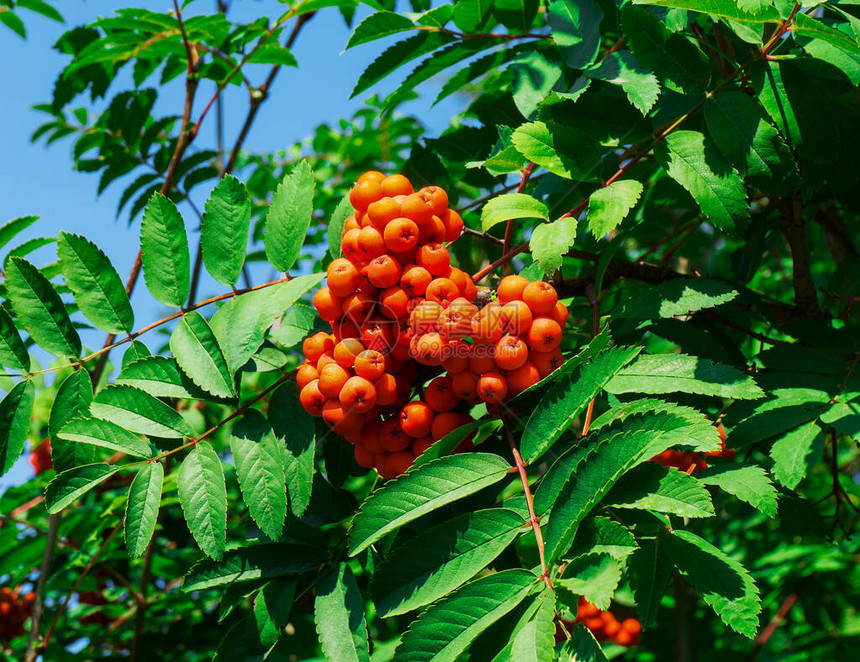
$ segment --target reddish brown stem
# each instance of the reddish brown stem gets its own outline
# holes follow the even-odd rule
[[[521,180],[517,188],[516,193],[522,193],[526,186],[535,168],[535,163],[531,162],[524,168],[521,174]],[[507,253],[510,249],[513,233],[514,218],[507,221],[503,244],[503,253]]]

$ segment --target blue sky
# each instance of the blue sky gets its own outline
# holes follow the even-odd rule
[[[165,12],[173,7],[172,0],[130,0],[120,3],[113,0],[65,0],[56,4],[67,21],[63,26],[29,12],[22,12],[29,35],[25,41],[4,27],[0,31],[0,62],[4,63],[0,77],[0,121],[0,224],[22,215],[39,215],[41,219],[7,248],[35,236],[54,236],[61,230],[80,233],[97,242],[110,257],[121,276],[126,278],[138,249],[139,220],[129,227],[124,216],[117,220],[115,212],[122,187],[122,179],[97,198],[98,176],[72,171],[71,140],[62,140],[48,147],[30,142],[30,136],[46,116],[31,109],[34,104],[49,101],[54,80],[67,59],[50,48],[65,29],[111,14],[116,7],[135,6]],[[257,151],[276,151],[310,135],[316,126],[350,116],[374,92],[388,92],[406,73],[400,72],[389,82],[350,101],[349,94],[361,71],[394,39],[376,42],[343,52],[350,33],[337,9],[322,10],[304,29],[293,50],[300,67],[283,69],[247,140],[246,148]],[[434,135],[445,129],[462,104],[452,96],[430,111],[428,106],[435,94],[405,106],[406,111],[419,117]],[[274,0],[233,0],[230,16],[235,20],[250,21],[261,15],[277,17],[286,6]],[[231,88],[225,102],[226,133],[228,145],[244,119],[248,98],[244,88]],[[133,297],[137,328],[162,316],[164,311],[140,285]],[[183,84],[180,78],[163,92],[155,112],[180,115],[183,98]],[[214,145],[214,112],[202,126],[198,145]],[[215,0],[195,0],[185,10],[186,15],[214,12]],[[44,265],[54,260],[54,249],[50,245],[32,254],[33,262]],[[199,299],[223,291],[223,287],[208,278],[201,283]],[[193,117],[197,116],[214,89],[201,88]],[[202,184],[192,196],[201,208],[210,187]],[[104,334],[85,334],[84,343],[98,346]],[[120,75],[111,92],[130,87],[129,80]],[[251,77],[258,86],[268,71],[260,67]],[[356,19],[368,15],[369,9],[361,7]],[[190,236],[192,252],[196,247],[196,237]],[[20,480],[22,468],[17,466],[14,472]]]

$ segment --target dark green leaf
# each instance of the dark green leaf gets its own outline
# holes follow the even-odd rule
[[[56,434],[57,438],[66,441],[90,444],[101,447],[143,458],[151,457],[152,452],[148,443],[133,433],[109,421],[95,418],[81,418],[70,419]]]
[[[691,518],[712,517],[715,513],[710,496],[705,488],[706,480],[701,481],[673,467],[666,467],[656,464],[648,463],[638,467],[621,479],[607,496],[607,502],[617,508],[627,508],[647,510]]]
[[[84,370],[77,370],[68,375],[59,386],[51,409],[48,428],[51,441],[51,452],[55,469],[59,472],[78,466],[95,462],[97,448],[95,446],[61,440],[57,435],[64,425],[73,418],[88,416],[93,397],[93,388],[90,374]]]
[[[315,427],[313,419],[300,404],[298,385],[291,379],[272,393],[268,411],[268,418],[274,434],[285,452],[284,468],[291,512],[297,517],[301,517],[310,503],[313,483],[315,447]]]
[[[361,22],[355,29],[347,44],[347,49],[401,32],[415,27],[412,21],[406,17],[390,11],[381,11],[370,15]]]
[[[643,190],[642,184],[634,180],[621,180],[599,189],[589,196],[587,216],[589,229],[594,237],[599,239],[618,227],[630,211],[636,204]]]
[[[162,356],[146,356],[130,362],[124,366],[117,378],[116,383],[131,386],[146,392],[157,398],[177,398],[202,399],[207,396],[184,375],[175,359]]]
[[[565,589],[576,595],[582,596],[601,610],[607,610],[620,581],[622,574],[622,567],[616,560],[607,554],[590,553],[576,558],[565,566],[563,578],[558,580],[558,584]]]
[[[103,464],[91,464],[73,468],[58,474],[48,485],[45,490],[45,503],[49,513],[56,513],[75,502],[81,496],[104,481],[119,470],[119,468]]]
[[[824,433],[814,420],[785,434],[775,441],[770,451],[770,455],[774,462],[772,472],[774,476],[781,484],[793,490],[807,474],[815,462],[820,458],[824,445]]]
[[[29,371],[30,367],[30,356],[11,317],[5,307],[0,306],[0,364],[25,371]]]
[[[739,294],[732,286],[721,281],[702,279],[675,279],[651,287],[644,293],[626,302],[616,316],[621,318],[642,319],[651,319],[684,316],[701,310],[718,306],[734,299]]]
[[[143,554],[151,539],[156,525],[161,498],[164,473],[163,466],[160,462],[152,462],[145,465],[135,477],[130,487],[126,509],[124,528],[125,541],[131,558],[139,557]]]
[[[219,559],[223,556],[226,539],[227,509],[227,496],[223,469],[220,458],[208,443],[200,443],[193,447],[180,466],[177,483],[180,503],[191,533],[203,552],[214,559]]]
[[[593,0],[555,0],[549,4],[548,20],[552,35],[566,64],[573,69],[583,69],[595,61],[600,43],[600,24],[604,14]]]
[[[18,459],[22,452],[28,435],[35,394],[35,389],[33,384],[29,379],[18,383],[7,393],[0,403],[0,476],[5,475]]]
[[[149,200],[145,211],[141,228],[141,245],[143,273],[147,288],[158,301],[166,305],[177,307],[182,306],[188,297],[190,286],[190,261],[187,237],[184,223],[174,203],[159,193],[155,193]]]
[[[228,286],[234,286],[240,276],[246,255],[251,214],[251,203],[245,186],[234,177],[229,175],[223,178],[206,202],[201,228],[201,242],[203,262],[208,272],[219,282]]]
[[[584,73],[590,78],[604,81],[621,86],[630,101],[643,115],[647,115],[658,99],[660,92],[660,87],[656,77],[653,73],[641,66],[630,51],[617,51],[606,56],[598,66],[589,69]]]
[[[640,548],[631,557],[629,566],[631,571],[631,586],[633,590],[637,609],[643,627],[647,628],[656,620],[662,599],[674,569],[667,553],[666,535],[660,532],[655,538],[640,542]]]
[[[291,171],[278,186],[273,197],[272,205],[266,217],[265,248],[268,259],[278,271],[286,273],[294,265],[306,237],[313,213],[314,183],[313,172],[308,160],[304,160],[297,163]]]
[[[370,658],[367,630],[361,593],[348,564],[340,563],[337,570],[324,577],[317,589],[314,610],[314,618],[322,649],[326,659],[335,662],[368,662]]]
[[[97,392],[90,409],[92,415],[114,423],[138,434],[169,438],[192,437],[195,433],[188,423],[171,407],[143,391],[127,385],[114,385]]]
[[[198,386],[216,396],[223,397],[235,397],[236,393],[232,374],[216,337],[206,320],[196,310],[184,315],[170,336],[170,348],[178,364],[186,375]]]
[[[353,209],[348,196],[344,196],[338,204],[329,222],[327,233],[329,253],[334,258],[342,256],[341,246],[341,242],[343,230],[346,220],[353,214]]]
[[[711,467],[695,474],[701,484],[717,486],[724,491],[751,505],[769,517],[777,516],[777,492],[767,475],[761,467],[751,465],[740,467]]]

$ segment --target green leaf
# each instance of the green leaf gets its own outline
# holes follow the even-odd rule
[[[692,195],[704,215],[718,228],[730,234],[739,232],[749,219],[749,208],[742,180],[738,174],[725,160],[704,135],[695,131],[676,131],[655,146],[654,151],[657,160],[670,176]]]
[[[734,299],[739,294],[730,284],[721,281],[702,279],[676,279],[652,286],[642,294],[626,302],[615,316],[619,318],[638,319],[652,319],[685,316],[701,310],[716,307]]]
[[[571,552],[574,557],[582,553],[606,554],[619,561],[624,561],[639,548],[631,532],[622,525],[605,517],[593,517],[586,520],[580,528],[573,548]]]
[[[517,536],[525,521],[521,515],[511,510],[493,508],[464,514],[426,530],[393,551],[377,570],[373,580],[374,603],[380,615],[384,617],[405,613],[435,601],[461,585],[490,564]]]
[[[278,271],[286,273],[294,265],[305,239],[312,219],[314,191],[314,175],[308,160],[304,160],[297,163],[289,174],[285,176],[275,192],[271,207],[266,217],[265,232],[265,248],[268,259]]]
[[[129,364],[140,359],[152,356],[150,351],[143,342],[134,339],[123,354],[121,366],[121,371],[127,368]]]
[[[710,496],[704,486],[706,482],[693,477],[672,467],[666,467],[656,464],[648,463],[638,467],[621,479],[607,496],[607,502],[616,508],[625,508],[646,510],[690,518],[712,517],[715,513]]]
[[[64,19],[58,10],[43,0],[17,0],[16,4],[19,7],[25,8],[57,22],[64,23]]]
[[[276,327],[271,330],[269,340],[283,348],[291,348],[295,347],[311,334],[319,318],[316,311],[312,306],[301,302],[293,305],[285,314]]]
[[[124,286],[117,272],[104,252],[93,243],[84,237],[62,231],[59,235],[57,250],[61,269],[82,313],[100,329],[111,333],[130,332],[134,323],[134,315]]]
[[[540,53],[530,52],[511,65],[510,70],[514,76],[513,97],[515,104],[525,118],[531,117],[543,101],[554,88],[563,75],[561,67],[556,63],[550,61]]]
[[[232,374],[216,337],[206,320],[195,310],[184,315],[170,336],[170,348],[178,364],[185,374],[199,387],[218,397],[235,397],[236,393]]]
[[[461,587],[446,598],[426,609],[402,636],[401,641],[395,652],[395,659],[400,662],[453,662],[482,631],[517,606],[535,586],[537,578],[533,573],[522,569],[511,569],[480,578]]]
[[[573,370],[547,389],[528,419],[521,441],[521,451],[527,463],[531,464],[547,451],[576,418],[584,411],[588,404],[620,370],[637,356],[641,348],[619,348],[608,350]]]
[[[221,561],[205,559],[193,567],[183,581],[183,589],[187,592],[232,585],[238,583],[283,576],[317,569],[326,560],[325,551],[307,544],[293,543],[268,543],[236,548],[226,551]]]
[[[125,385],[113,385],[105,388],[97,393],[90,408],[92,416],[112,422],[133,432],[150,436],[169,438],[193,437],[194,431],[181,415],[165,403],[138,389]]]
[[[315,469],[314,463],[315,449],[315,425],[313,419],[300,404],[298,385],[291,379],[281,386],[272,394],[267,414],[274,434],[283,447],[285,455],[284,468],[291,512],[297,517],[302,517],[310,503]]]
[[[777,513],[777,492],[764,470],[757,466],[752,465],[739,467],[710,467],[695,474],[701,484],[717,486],[724,491],[753,506],[768,517],[775,517]]]
[[[314,609],[314,619],[323,652],[327,660],[334,662],[368,662],[370,658],[367,629],[365,620],[363,599],[350,567],[345,563],[340,563],[337,570],[326,576],[317,588]]]
[[[333,213],[328,225],[327,234],[329,253],[334,258],[342,256],[341,244],[343,229],[346,221],[354,212],[353,208],[347,194],[339,202]]]
[[[124,535],[130,558],[136,558],[142,556],[153,535],[157,520],[161,497],[164,473],[163,466],[160,462],[152,462],[147,464],[138,472],[130,486],[124,524]]]
[[[668,557],[666,540],[668,536],[661,531],[654,539],[640,541],[640,548],[631,557],[629,565],[631,573],[631,586],[633,590],[637,610],[643,627],[647,628],[655,622],[664,594],[674,570],[671,562]]]
[[[628,4],[621,11],[623,32],[636,59],[641,65],[653,71],[659,80],[669,89],[686,94],[701,94],[706,91],[710,77],[710,67],[707,58],[696,46],[680,33],[671,33],[656,15]]]
[[[439,458],[407,472],[397,479],[387,483],[367,498],[353,519],[349,532],[349,554],[355,555],[391,531],[435,509],[469,495],[496,483],[504,478],[509,468],[508,463],[499,456],[485,453],[463,453],[458,455]]]
[[[529,243],[534,259],[539,262],[544,273],[548,275],[555,273],[562,265],[563,257],[575,243],[577,228],[577,219],[569,217],[546,223],[535,226]]]
[[[78,358],[81,352],[81,341],[73,326],[62,300],[46,277],[32,264],[23,258],[17,257],[11,259],[7,267],[5,285],[11,303],[21,325],[26,328],[35,342],[40,346],[53,354]]]
[[[478,421],[470,421],[453,430],[436,442],[415,459],[413,466],[420,466],[432,460],[451,454],[461,443],[468,436],[482,424]]]
[[[571,639],[564,644],[560,653],[559,662],[608,662],[608,659],[592,633],[582,623],[578,623],[573,628],[571,634]]]
[[[4,306],[0,306],[0,364],[25,371],[29,371],[31,363],[28,351],[11,317]]]
[[[7,393],[0,403],[0,476],[5,475],[12,467],[18,459],[22,452],[28,435],[35,396],[35,389],[33,384],[29,379],[18,383]]]
[[[173,398],[204,399],[207,395],[196,386],[181,370],[177,362],[174,358],[162,356],[146,356],[132,361],[125,365],[117,377],[116,383],[131,386],[146,392],[157,398]]]
[[[650,394],[679,392],[715,396],[736,399],[755,399],[764,397],[764,393],[750,376],[733,367],[682,354],[641,355],[635,363],[625,368],[612,378],[606,386],[607,391],[614,394],[631,393],[641,393]]]
[[[744,0],[633,0],[633,4],[640,5],[650,5],[662,7],[670,7],[688,10],[743,22],[759,23],[770,22],[779,22],[781,18],[778,11],[769,2],[758,11],[752,12],[741,6]]]
[[[734,630],[750,638],[754,637],[758,627],[758,617],[761,607],[758,590],[746,569],[739,563],[705,540],[688,531],[676,530],[666,538],[667,549],[673,563],[697,591],[702,594],[703,599],[726,624]]]
[[[557,584],[576,595],[582,596],[601,610],[607,610],[620,581],[622,574],[621,565],[613,558],[606,554],[590,553],[573,559],[564,568],[564,578],[558,580]]]
[[[57,435],[66,423],[75,418],[87,416],[93,399],[93,388],[90,374],[85,370],[76,370],[67,376],[58,387],[51,409],[48,428],[51,441],[51,453],[56,471],[61,472],[76,466],[95,463],[97,450],[95,446],[62,440]]]
[[[595,61],[600,43],[600,24],[604,14],[593,0],[553,0],[548,6],[548,21],[553,39],[559,47],[559,51],[566,64],[573,69],[583,69]]]
[[[409,18],[390,11],[379,11],[365,18],[355,29],[346,46],[347,49],[407,30],[414,29],[415,25]]]
[[[585,75],[593,79],[602,80],[621,87],[630,101],[644,116],[654,107],[660,93],[660,86],[655,75],[650,71],[641,66],[630,51],[617,51],[606,56],[599,65],[586,70]]]
[[[191,533],[203,552],[216,560],[221,558],[224,552],[226,537],[227,511],[227,496],[223,468],[220,459],[211,446],[205,443],[200,443],[193,447],[180,466],[178,478],[178,491],[180,503]]]
[[[184,223],[174,203],[160,193],[154,193],[150,199],[144,213],[141,228],[141,241],[142,265],[146,286],[156,300],[168,306],[179,307],[183,305],[188,297],[190,286],[190,261],[187,237]]]
[[[273,433],[270,425],[259,411],[250,409],[233,428],[230,435],[230,446],[242,495],[252,517],[263,532],[275,542],[283,531],[287,507],[286,480],[282,442]]]
[[[0,12],[0,23],[3,23],[22,38],[26,38],[26,29],[22,20],[15,14],[10,11]]]
[[[49,513],[53,514],[72,504],[80,497],[104,481],[119,470],[119,468],[103,464],[91,464],[73,468],[58,474],[48,485],[45,490],[45,503]]]
[[[795,188],[798,182],[796,160],[777,130],[763,117],[759,104],[750,96],[741,92],[728,90],[721,92],[707,101],[704,108],[705,117],[709,132],[719,150],[750,184],[768,192],[786,194]]]
[[[520,193],[510,193],[493,198],[485,204],[481,216],[482,229],[485,232],[497,224],[513,219],[536,218],[549,221],[548,210],[545,204],[529,195]]]
[[[488,19],[493,7],[493,3],[488,0],[460,0],[454,4],[452,16],[455,25],[462,30],[466,32],[479,32]]]
[[[636,204],[643,190],[642,184],[634,180],[621,180],[599,189],[589,196],[587,216],[589,230],[596,239],[603,237],[619,226],[630,211]]]
[[[543,122],[534,122],[517,127],[512,136],[512,145],[530,161],[563,178],[585,181],[598,181],[600,156],[591,137],[585,133],[560,124],[549,125]]]
[[[528,621],[513,637],[511,644],[511,659],[520,662],[541,662],[554,659],[555,634],[556,630],[555,617],[555,595],[550,590],[546,590],[538,597],[538,608]]]
[[[38,220],[39,216],[22,216],[14,219],[0,226],[0,248],[2,248],[22,232]]]
[[[291,66],[295,67],[298,65],[296,58],[288,48],[280,46],[277,42],[270,42],[251,53],[247,61],[248,63],[268,64],[282,66]]]
[[[806,475],[821,455],[825,442],[823,432],[814,420],[788,432],[775,441],[770,451],[770,455],[774,462],[772,472],[777,481],[789,489],[794,489]]]
[[[206,202],[201,227],[201,244],[203,261],[207,270],[218,282],[232,287],[238,281],[246,256],[251,214],[251,203],[245,186],[235,177],[227,175],[218,184]]]
[[[262,644],[266,647],[275,646],[281,634],[288,625],[294,602],[297,581],[293,579],[285,579],[277,578],[265,585],[255,598],[254,607],[254,618],[257,633]]]
[[[68,421],[56,434],[57,438],[67,441],[90,444],[101,447],[143,458],[148,458],[152,456],[152,451],[148,443],[133,433],[109,421],[95,418],[80,417]]]
[[[854,40],[844,33],[825,24],[807,15],[802,12],[798,12],[795,19],[795,25],[792,31],[793,35],[798,36],[820,39],[837,47],[844,52],[856,55],[860,55],[860,45]]]

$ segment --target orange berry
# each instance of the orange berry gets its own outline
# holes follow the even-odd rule
[[[376,455],[372,452],[359,444],[356,444],[354,450],[356,463],[361,467],[371,469],[376,465]]]
[[[548,352],[557,348],[561,342],[562,334],[562,328],[555,320],[548,317],[536,317],[528,331],[527,337],[529,345],[537,352]]]
[[[385,178],[384,173],[374,170],[369,170],[364,173],[357,178],[357,183],[369,182],[367,181],[381,183]]]
[[[558,296],[554,287],[548,283],[541,281],[530,282],[523,290],[522,299],[536,315],[547,315],[554,309],[558,300]]]
[[[363,413],[369,411],[376,403],[376,392],[372,383],[364,377],[354,376],[348,379],[341,390],[339,396],[340,403],[347,412]]]
[[[391,251],[390,254],[397,260],[399,264],[404,265],[413,264],[417,253],[418,244],[416,242],[416,246],[406,251]]]
[[[367,210],[366,215],[372,226],[381,231],[385,228],[386,224],[395,218],[401,216],[401,205],[391,197],[384,197],[370,204]]]
[[[446,229],[444,224],[438,216],[434,215],[424,224],[419,225],[419,240],[421,244],[438,243],[445,241],[446,233]]]
[[[432,380],[426,387],[424,397],[427,403],[434,412],[442,412],[452,410],[458,405],[460,400],[453,388],[452,378],[449,376],[441,376]]]
[[[431,206],[434,214],[439,215],[443,214],[447,210],[448,204],[448,196],[444,189],[438,186],[428,186],[419,190],[418,194]]]
[[[478,395],[477,391],[479,376],[470,370],[465,370],[452,376],[452,389],[459,398],[467,402],[472,403],[478,400]]]
[[[397,385],[396,378],[391,374],[385,373],[373,382],[377,395],[377,404],[381,406],[386,406],[392,404],[397,398]]]
[[[557,349],[547,352],[531,351],[529,355],[529,361],[535,365],[540,374],[541,378],[545,377],[554,371],[564,363],[564,359],[561,350]]]
[[[471,345],[461,340],[448,341],[446,352],[442,352],[445,357],[442,364],[442,368],[450,375],[456,375],[468,369],[468,361],[471,350]]]
[[[448,209],[440,215],[440,217],[446,229],[445,242],[453,242],[461,235],[464,227],[464,223],[462,218],[459,213],[452,209]]]
[[[396,477],[406,472],[412,465],[414,461],[414,457],[408,449],[403,451],[392,453],[387,459],[387,470]]]
[[[523,291],[529,283],[527,279],[519,275],[511,275],[503,278],[500,282],[497,289],[498,300],[503,304],[515,300],[522,300]]]
[[[411,342],[409,350],[412,357],[417,361],[425,365],[436,366],[441,365],[443,359],[442,354],[442,348],[445,343],[442,339],[439,333],[434,331],[420,335],[416,335]]]
[[[326,321],[332,321],[338,319],[341,315],[343,311],[343,299],[333,294],[329,287],[323,287],[315,293],[312,301],[321,318]]]
[[[447,278],[435,278],[427,287],[425,294],[425,298],[429,301],[434,301],[441,304],[443,307],[447,307],[449,303],[460,296],[459,288],[453,281]]]
[[[321,356],[327,352],[331,352],[334,348],[335,344],[330,334],[323,332],[318,332],[313,335],[303,340],[303,353],[308,360],[314,363],[318,361]]]
[[[427,436],[419,439],[415,439],[412,444],[411,449],[414,456],[417,457],[424,453],[429,447],[433,445],[434,441],[431,437]]]
[[[446,276],[456,284],[460,292],[460,296],[471,302],[475,300],[477,292],[477,288],[469,275],[465,272],[455,267],[450,267],[450,273]]]
[[[316,364],[316,368],[319,373],[327,364],[332,363],[336,363],[333,354],[333,350],[321,355]]]
[[[483,375],[479,378],[477,390],[479,396],[484,402],[493,403],[497,403],[503,401],[507,396],[509,390],[505,377],[499,373],[490,372]]]
[[[622,629],[616,634],[615,639],[615,643],[625,647],[632,646],[634,640],[633,636],[629,633]]]
[[[433,420],[431,427],[431,438],[436,442],[458,428],[473,420],[470,415],[457,412],[451,411],[438,414]]]
[[[368,267],[368,277],[371,283],[376,287],[382,289],[388,288],[398,284],[401,278],[401,266],[399,262],[388,254],[382,255],[371,261]]]
[[[351,190],[349,194],[349,198],[352,205],[356,210],[366,210],[369,205],[380,198],[382,194],[380,184],[380,180],[365,179],[364,181],[360,180]]]
[[[359,291],[347,297],[343,301],[343,313],[351,320],[357,323],[361,323],[369,317],[375,305],[375,299],[368,293]]]
[[[400,174],[395,174],[387,176],[381,183],[380,187],[383,194],[388,196],[409,195],[413,193],[413,187],[408,178]]]
[[[320,391],[318,387],[318,380],[313,380],[300,390],[300,401],[304,409],[313,416],[321,416],[325,404],[327,399]]]
[[[495,357],[495,362],[501,370],[512,371],[517,369],[527,362],[529,350],[525,342],[517,336],[508,335],[504,337],[496,344]]]
[[[435,301],[423,301],[414,308],[410,314],[410,326],[415,333],[426,333],[436,329],[439,317],[444,310],[441,304]]]
[[[497,367],[494,355],[495,349],[493,345],[489,347],[481,347],[480,353],[475,348],[469,358],[469,370],[479,376],[487,373],[496,371]]]
[[[335,428],[346,418],[347,412],[337,399],[328,399],[324,405],[322,411],[322,418],[330,427]]]
[[[301,389],[311,381],[319,378],[319,374],[314,364],[310,363],[304,363],[296,370],[296,380],[299,387]]]
[[[360,229],[361,227],[360,222],[353,216],[351,216],[346,219],[342,232],[342,236],[347,232],[353,229]]]
[[[337,258],[330,263],[327,269],[327,284],[330,291],[334,296],[343,298],[353,293],[357,289],[361,282],[361,277],[358,270],[353,263],[344,258]]]
[[[507,374],[506,377],[510,393],[513,395],[520,393],[540,381],[541,377],[540,373],[535,365],[527,360],[523,365]]]
[[[511,300],[503,305],[501,309],[501,317],[504,331],[512,335],[525,336],[533,320],[533,315],[530,308],[522,300]]]
[[[399,415],[400,426],[404,433],[415,439],[429,435],[434,415],[433,409],[426,403],[419,401],[409,403],[403,407]]]
[[[427,202],[419,193],[413,193],[405,197],[401,203],[401,208],[403,216],[412,220],[419,226],[429,222],[434,213],[432,205]]]
[[[416,257],[416,261],[419,266],[423,267],[433,275],[437,276],[441,275],[449,269],[450,265],[450,255],[448,249],[439,243],[429,243],[420,247]]]
[[[355,357],[354,368],[356,375],[357,375],[373,382],[384,374],[386,364],[385,357],[379,351],[368,349],[361,352]]]
[[[553,309],[547,316],[553,319],[563,328],[565,327],[569,313],[567,307],[559,301],[557,301]]]
[[[495,344],[500,340],[503,334],[501,315],[500,308],[486,306],[479,313],[472,318],[471,325],[471,335],[476,344]]]
[[[478,313],[478,308],[463,297],[459,297],[451,301],[448,306],[439,316],[437,320],[437,326],[441,335],[448,340],[457,340],[462,339],[471,334],[471,323],[473,316]]]
[[[420,266],[413,265],[408,266],[404,269],[400,279],[400,285],[407,293],[411,297],[419,297],[424,295],[427,287],[434,278],[428,270]]]
[[[631,634],[638,634],[642,632],[642,629],[640,621],[634,618],[628,618],[621,622],[621,628],[625,631]]]
[[[361,260],[359,246],[358,242],[360,233],[360,228],[353,228],[345,232],[342,236],[341,247],[342,252],[347,259],[354,262]]]
[[[415,222],[408,218],[400,217],[393,220],[386,225],[384,232],[384,240],[386,245],[391,251],[402,252],[408,251],[418,244],[419,232],[418,227]]]
[[[384,254],[386,250],[386,246],[382,232],[375,227],[371,226],[361,228],[357,240],[358,255],[363,259],[371,260]]]
[[[334,338],[338,342],[345,338],[357,338],[361,336],[357,325],[352,321],[345,317],[343,317],[338,320],[331,321],[331,325]]]
[[[380,434],[383,423],[379,420],[374,420],[366,425],[363,429],[359,443],[367,450],[374,454],[384,453],[384,449],[381,445],[380,440]]]
[[[343,367],[337,363],[328,363],[319,373],[319,391],[328,398],[333,399],[337,399],[343,386],[350,377],[350,373]]]
[[[408,313],[409,295],[399,286],[393,286],[382,291],[379,296],[380,306],[380,312],[386,317],[393,319],[398,319],[405,318]]]
[[[354,338],[346,338],[336,344],[334,348],[333,355],[336,362],[343,368],[349,368],[353,366],[356,358],[365,348],[364,344],[359,340]]]
[[[360,327],[361,335],[361,342],[365,348],[375,350],[381,352],[386,352],[392,348],[394,344],[394,340],[395,324],[388,320],[383,318],[370,318]]]
[[[412,438],[405,433],[402,429],[398,418],[392,418],[382,423],[379,434],[380,442],[381,446],[388,452],[392,453],[401,451],[412,445]]]

